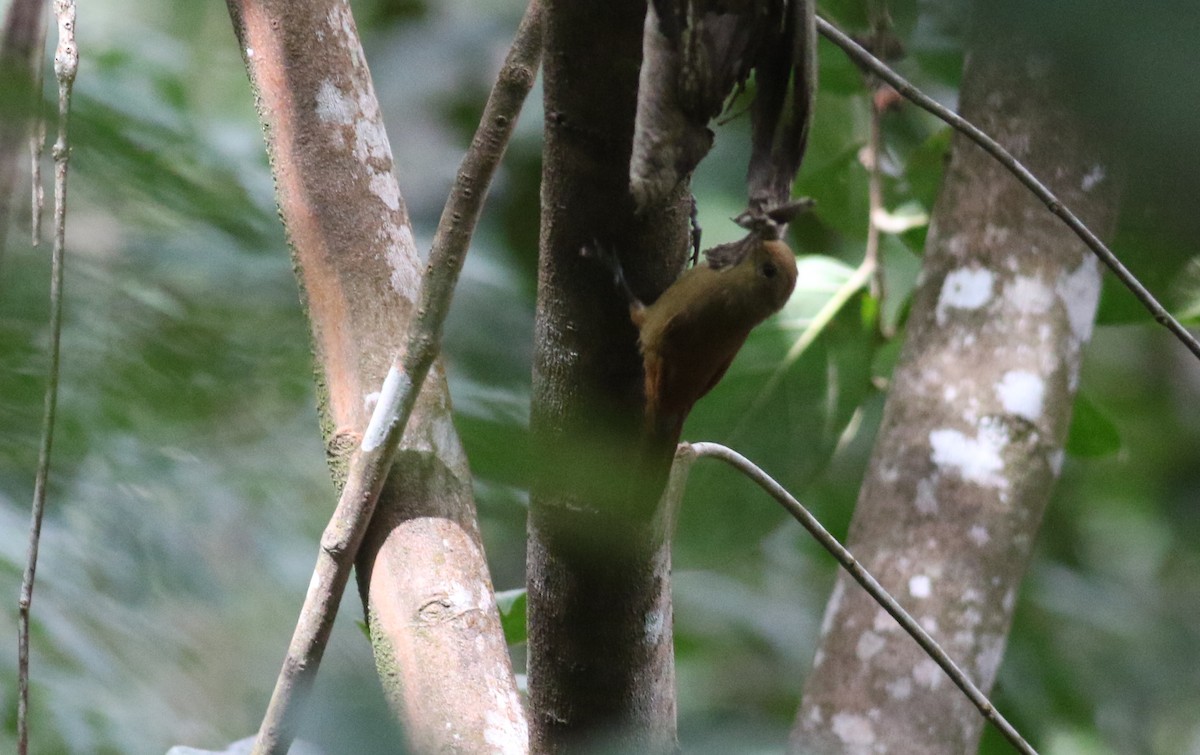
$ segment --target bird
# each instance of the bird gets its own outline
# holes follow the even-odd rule
[[[638,344],[643,361],[645,429],[649,438],[666,452],[678,443],[683,424],[696,402],[718,384],[753,328],[783,307],[796,286],[797,270],[795,254],[778,236],[779,226],[772,222],[751,223],[748,235],[737,241],[707,249],[704,261],[687,270],[653,302],[645,305],[630,289],[615,253],[597,244],[584,249],[585,256],[597,258],[612,268],[615,283],[628,301],[630,319],[638,332]]]

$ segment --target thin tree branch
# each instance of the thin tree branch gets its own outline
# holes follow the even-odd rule
[[[36,247],[40,245],[44,212],[44,188],[42,182],[42,160],[46,135],[45,110],[42,106],[43,72],[42,61],[45,49],[47,26],[45,21],[44,4],[45,0],[37,0],[42,9],[38,14],[37,37],[34,47],[29,54],[29,64],[33,73],[32,84],[32,104],[34,108],[29,136],[30,180],[31,244]]]
[[[940,646],[855,558],[844,546],[823,527],[817,519],[784,488],[762,470],[737,452],[717,443],[700,442],[690,444],[690,458],[709,457],[718,459],[736,468],[761,487],[782,505],[900,625],[945,672],[979,710],[1019,752],[1029,755],[1036,755],[1036,751],[996,709],[984,694],[955,663]],[[678,453],[677,464],[690,462],[689,453]]]
[[[347,479],[331,521],[324,532],[310,588],[254,748],[255,755],[286,753],[295,735],[298,716],[311,689],[350,571],[425,377],[438,354],[444,322],[457,280],[494,171],[503,155],[522,104],[535,79],[541,53],[541,0],[531,0],[489,99],[475,137],[460,166],[455,183],[439,223],[420,290],[418,315],[409,324],[405,351],[393,361],[359,450],[352,457]]]
[[[1196,356],[1200,359],[1200,341],[1178,322],[1136,278],[1089,228],[1005,148],[972,124],[923,93],[893,70],[823,18],[817,18],[818,31],[845,52],[852,60],[890,84],[901,94],[918,106],[936,116],[979,145],[1014,175],[1078,236],[1136,297],[1153,316],[1156,322],[1164,326]]]
[[[28,713],[29,673],[29,623],[49,471],[59,380],[63,271],[65,242],[66,188],[70,150],[67,132],[71,93],[78,66],[78,51],[75,40],[76,5],[74,0],[55,0],[54,7],[58,23],[58,45],[55,58],[55,71],[58,82],[58,136],[53,148],[55,167],[55,233],[51,259],[49,367],[44,405],[41,440],[32,507],[27,563],[23,577],[18,608],[18,664],[19,670],[18,693],[18,754],[25,755],[28,751],[29,732]]]
[[[874,271],[871,277],[870,293],[879,302],[881,310],[884,291],[883,269],[880,260],[881,233],[879,217],[885,210],[884,206],[881,163],[882,157],[882,111],[872,96],[871,101],[870,132],[866,151],[868,176],[868,224],[864,258],[864,265],[870,265]]]
[[[0,113],[0,263],[4,257],[10,213],[11,200],[15,189],[22,140],[26,137],[44,136],[44,124],[41,119],[42,61],[45,46],[46,0],[14,0],[8,7],[0,37],[0,80],[4,81],[3,109]],[[40,197],[40,177],[35,174],[32,182],[35,200]]]

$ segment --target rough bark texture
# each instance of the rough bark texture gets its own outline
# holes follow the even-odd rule
[[[337,485],[345,480],[345,462],[362,437],[382,382],[413,310],[420,273],[410,225],[393,171],[393,159],[349,5],[341,0],[229,0],[229,7],[257,97],[281,208],[313,332],[323,428]],[[439,363],[426,381],[358,561],[359,580],[374,640],[381,681],[415,751],[494,752],[524,749],[525,725],[480,543],[466,459],[451,422],[445,378]]]
[[[683,186],[653,215],[635,219],[628,177],[645,4],[633,0],[548,3],[544,58],[546,137],[542,195],[542,225],[531,422],[539,453],[539,472],[531,502],[528,557],[529,677],[533,747],[544,753],[607,742],[622,751],[651,753],[675,746],[668,536],[656,505],[671,457],[644,459],[640,357],[625,303],[602,266],[580,256],[580,247],[597,241],[619,252],[636,294],[650,301],[676,277],[686,254],[688,221]]]
[[[980,148],[958,135],[928,238],[922,275],[876,445],[850,530],[849,549],[905,605],[985,691],[991,687],[1001,660],[1017,595],[1045,505],[1063,459],[1063,444],[1079,375],[1080,351],[1089,338],[1100,289],[1099,265],[1079,240]],[[984,724],[978,712],[887,614],[844,575],[837,582],[823,621],[822,635],[792,736],[792,750],[806,753],[964,753],[975,749]],[[962,84],[961,113],[1003,143],[1102,236],[1111,233],[1116,207],[1115,184],[1098,152],[1084,137],[1089,129],[1058,104],[1052,61],[1001,34],[979,35]]]

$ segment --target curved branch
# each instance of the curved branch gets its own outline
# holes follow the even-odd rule
[[[1000,144],[971,123],[926,95],[857,43],[823,18],[817,17],[818,31],[840,48],[856,63],[880,77],[913,103],[934,115],[976,143],[1006,168],[1075,233],[1136,297],[1152,315],[1157,322],[1165,327],[1198,358],[1200,358],[1200,341],[1178,322],[1137,279],[1102,241],[1052,192]]]
[[[930,635],[880,584],[834,536],[795,498],[764,471],[735,451],[717,443],[699,442],[690,444],[692,457],[709,457],[719,459],[743,473],[767,492],[820,543],[878,604],[886,610],[944,671],[987,720],[994,724],[1001,733],[1018,751],[1027,755],[1036,755],[1036,752]],[[677,456],[677,463],[688,463],[687,455],[682,453]]]

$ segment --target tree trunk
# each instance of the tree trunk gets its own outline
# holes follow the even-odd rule
[[[642,420],[641,361],[625,302],[600,264],[580,256],[581,247],[598,242],[619,252],[635,292],[650,301],[676,277],[685,257],[688,240],[686,186],[680,188],[662,205],[636,218],[628,178],[645,5],[637,0],[548,3],[544,58],[545,130],[539,281],[536,323],[531,426],[538,452],[538,468],[531,502],[528,554],[529,682],[533,749],[546,753],[606,743],[626,752],[655,752],[675,747],[675,707],[671,630],[669,534],[656,505],[670,458],[647,458]]]
[[[1089,339],[1100,289],[1100,266],[1083,244],[978,146],[957,135],[929,234],[921,279],[909,319],[907,340],[894,375],[879,435],[850,530],[849,547],[986,692],[993,684],[1042,513],[1063,460],[1063,444],[1079,377],[1081,350]],[[984,720],[910,637],[845,575],[840,576],[828,605],[817,652],[791,738],[794,752],[963,753],[976,749]],[[1102,236],[1111,232],[1117,209],[1112,171],[1085,136],[1088,127],[1062,105],[1051,58],[992,30],[976,37],[963,80],[961,112],[1009,149]]]
[[[390,362],[399,351],[414,304],[421,273],[411,228],[393,171],[393,158],[349,4],[343,0],[228,0],[231,13],[257,98],[283,217],[313,333],[323,430],[336,484],[342,487],[350,454],[359,444]],[[415,751],[520,752],[526,748],[526,728],[477,527],[468,464],[451,421],[445,377],[439,361],[426,380],[357,561],[358,577],[384,691]]]

